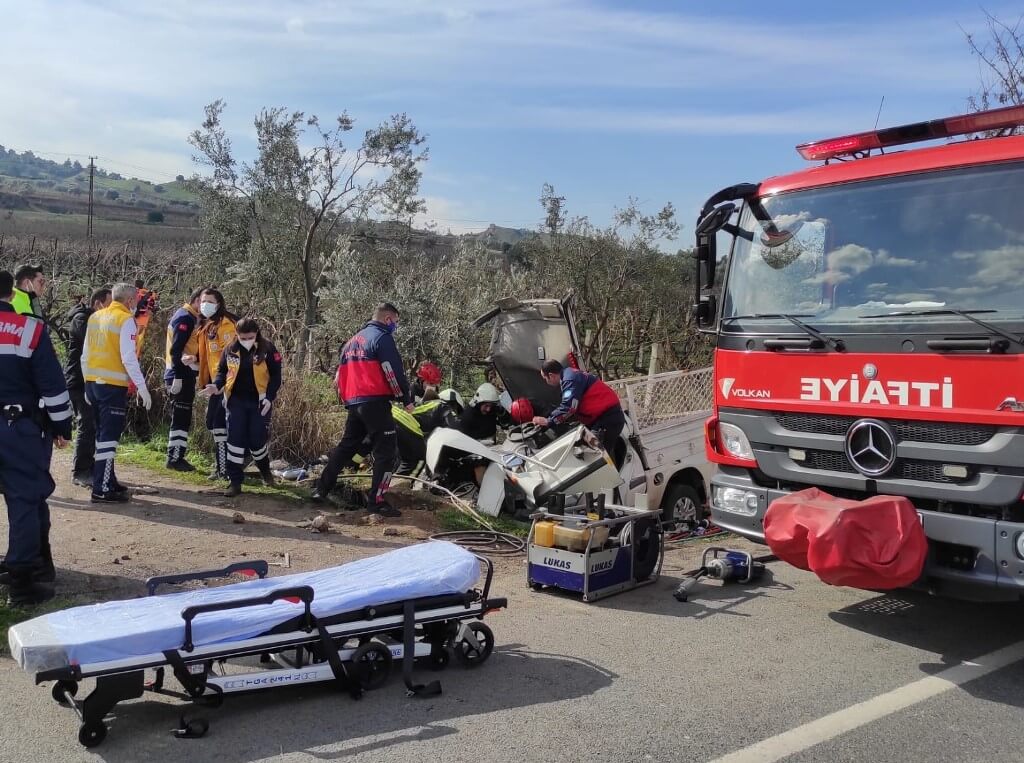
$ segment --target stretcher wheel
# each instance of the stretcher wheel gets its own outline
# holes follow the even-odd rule
[[[102,722],[85,722],[80,728],[78,738],[80,743],[84,746],[88,748],[96,747],[104,741],[107,733],[107,726]]]
[[[379,687],[386,681],[390,672],[392,661],[392,655],[388,648],[378,642],[369,642],[357,647],[352,656],[352,661],[357,667],[360,682],[364,689],[371,690]]]
[[[442,645],[435,644],[432,647],[429,659],[432,668],[439,670],[443,669],[449,664],[451,659],[449,650]]]
[[[193,699],[194,704],[208,708],[219,708],[223,703],[223,691],[220,686],[210,684],[205,686],[202,694],[197,695]]]
[[[494,643],[494,636],[492,630],[482,622],[473,622],[467,626],[480,646],[475,646],[468,640],[464,638],[455,645],[454,650],[456,658],[466,667],[477,667],[487,660],[493,651]]]
[[[67,707],[70,703],[65,695],[69,694],[73,697],[76,695],[78,687],[77,682],[65,680],[59,680],[53,686],[51,692],[52,698],[59,704]]]

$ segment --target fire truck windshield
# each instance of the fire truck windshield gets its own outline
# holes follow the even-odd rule
[[[1023,321],[1024,311],[1024,162],[924,173],[830,186],[769,197],[745,206],[729,263],[722,317],[795,313],[809,318],[813,324],[854,322],[863,317],[900,313],[899,321],[935,322],[953,311],[985,310],[987,321]]]

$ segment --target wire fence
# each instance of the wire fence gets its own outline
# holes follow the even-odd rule
[[[713,371],[711,367],[692,371],[675,371],[608,382],[620,397],[641,432],[669,426],[697,412],[708,410],[712,407],[713,391]]]

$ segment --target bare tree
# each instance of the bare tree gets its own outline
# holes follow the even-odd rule
[[[999,106],[1024,105],[1024,45],[1022,41],[1024,15],[1011,23],[1004,22],[983,8],[987,35],[981,38],[962,29],[972,54],[979,60],[979,91],[967,99],[971,111],[981,111]]]

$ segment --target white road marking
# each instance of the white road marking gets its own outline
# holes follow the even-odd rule
[[[947,691],[1024,659],[1024,640],[954,666],[940,672],[815,720],[716,759],[711,763],[771,763],[802,751],[932,698]]]

